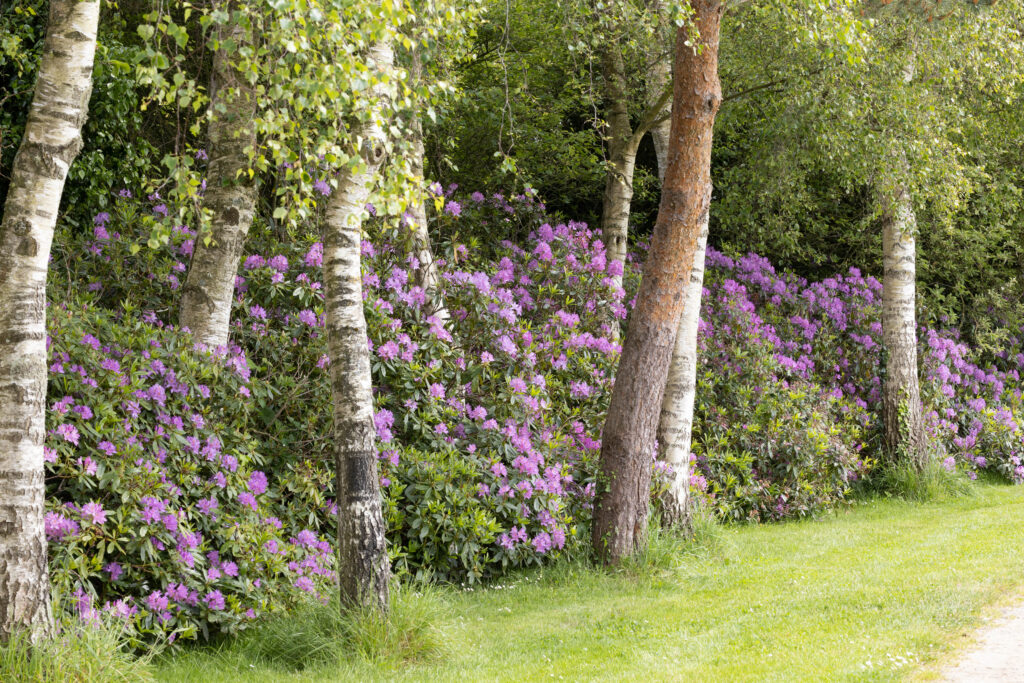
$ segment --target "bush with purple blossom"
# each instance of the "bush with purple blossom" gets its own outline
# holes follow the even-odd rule
[[[79,615],[116,612],[131,619],[140,634],[166,634],[174,638],[234,631],[257,615],[282,608],[289,601],[290,585],[301,577],[325,590],[332,576],[333,556],[327,543],[301,544],[289,541],[289,530],[271,522],[277,491],[261,468],[264,458],[253,435],[252,406],[242,393],[256,384],[243,351],[237,346],[215,355],[193,349],[187,336],[131,318],[119,320],[104,310],[51,304],[49,312],[50,395],[56,397],[47,413],[46,467],[48,492],[46,522],[54,582],[64,595],[76,594]]]
[[[51,395],[47,447],[50,505],[47,521],[58,581],[104,605],[131,604],[143,629],[191,635],[234,628],[257,615],[317,589],[330,577],[330,545],[334,513],[329,411],[320,244],[310,239],[281,243],[256,227],[238,273],[231,348],[202,353],[171,328],[178,299],[172,279],[192,249],[193,231],[182,226],[160,249],[137,251],[132,244],[145,237],[142,210],[125,197],[104,220],[104,236],[60,244],[52,291],[79,291],[78,298],[51,308]],[[549,225],[532,196],[455,199],[448,194],[437,198],[460,205],[431,219],[448,236],[436,254],[448,322],[431,315],[432,303],[414,281],[402,238],[376,218],[363,245],[365,310],[371,351],[380,470],[392,560],[399,573],[455,581],[477,581],[564,554],[585,537],[595,485],[600,433],[620,349],[611,328],[624,320],[640,274],[633,254],[627,262],[624,290],[617,285],[597,233],[580,223]],[[842,502],[879,457],[881,366],[878,281],[855,272],[813,283],[776,271],[755,254],[735,259],[711,249],[702,315],[692,486],[722,518],[764,520],[809,515]],[[1014,481],[1023,480],[1020,377],[1024,356],[1015,349],[987,366],[951,332],[921,327],[923,393],[931,442],[941,460],[966,470],[990,469]],[[521,243],[475,239],[498,231],[521,235]]]

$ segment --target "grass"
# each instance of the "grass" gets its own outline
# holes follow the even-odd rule
[[[427,661],[442,655],[444,645],[435,625],[443,617],[445,605],[437,588],[429,588],[414,592],[410,589],[401,587],[391,592],[389,613],[385,616],[374,610],[341,611],[338,598],[324,605],[312,600],[285,617],[271,619],[255,629],[246,632],[232,645],[251,659],[269,664],[285,670],[299,670],[319,666],[338,665],[348,657],[354,656],[365,662],[381,667],[416,661]]]
[[[148,683],[154,680],[151,664],[152,652],[142,656],[133,653],[125,646],[126,638],[122,625],[116,620],[107,620],[96,626],[84,625],[67,617],[59,625],[59,631],[52,639],[44,639],[32,646],[26,633],[17,633],[5,644],[0,647],[0,681],[23,683]]]
[[[441,655],[430,658],[375,658],[351,652],[339,661],[298,670],[295,664],[262,659],[244,638],[220,646],[167,653],[157,661],[157,679],[165,681],[343,681],[394,680],[437,681],[524,680],[764,681],[823,680],[884,681],[902,679],[945,653],[959,634],[976,624],[982,609],[1024,589],[1024,489],[978,482],[974,495],[921,504],[893,498],[862,503],[821,520],[701,531],[709,541],[696,548],[659,535],[647,556],[617,571],[597,571],[577,562],[522,575],[494,587],[428,598],[448,605],[435,624],[447,641]]]
[[[932,502],[971,494],[973,490],[965,473],[957,470],[948,471],[937,458],[929,458],[921,469],[903,460],[896,463],[887,463],[882,466],[881,471],[872,477],[876,492],[885,495],[891,495],[919,502]]]

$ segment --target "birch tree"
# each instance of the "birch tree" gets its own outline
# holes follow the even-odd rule
[[[986,172],[971,160],[971,130],[977,123],[965,119],[963,111],[985,111],[985,102],[1004,98],[1007,86],[1021,81],[1019,68],[988,66],[1019,63],[1019,28],[1019,9],[1011,3],[949,1],[927,2],[871,0],[859,7],[872,21],[863,25],[865,49],[853,60],[841,59],[839,51],[812,43],[778,42],[779,31],[763,31],[746,45],[749,64],[759,56],[765,64],[784,66],[747,90],[772,94],[751,105],[744,127],[754,123],[764,144],[755,147],[756,157],[736,168],[745,188],[725,190],[733,199],[722,222],[750,237],[747,220],[763,225],[773,236],[761,244],[782,255],[786,243],[803,246],[820,239],[825,254],[849,252],[860,262],[872,251],[881,276],[882,366],[880,386],[852,387],[878,409],[880,434],[886,458],[923,466],[928,456],[921,405],[917,358],[917,271],[922,262],[933,270],[948,255],[918,253],[925,236],[936,242],[965,229],[954,218],[971,192],[988,192],[971,186]],[[822,221],[805,190],[824,171],[828,173],[827,202],[845,201],[864,230],[837,237],[803,227]],[[766,197],[751,212],[750,196]],[[742,205],[750,217],[736,215]]]
[[[423,106],[421,102],[421,111],[414,112],[409,125],[409,160],[414,186],[408,212],[411,218],[411,253],[416,259],[416,267],[411,270],[414,284],[422,288],[427,295],[428,313],[436,315],[442,322],[447,321],[449,316],[439,291],[440,278],[431,246],[426,205],[424,197],[425,174],[424,176],[425,158],[423,123]],[[420,46],[414,46],[410,55],[410,84],[415,91],[422,84],[424,77],[421,50]]]
[[[689,522],[690,459],[695,400],[698,353],[697,341],[703,288],[705,258],[708,235],[708,214],[704,214],[696,248],[689,282],[686,287],[684,308],[680,317],[668,373],[658,426],[657,437],[659,458],[670,467],[668,486],[661,499],[661,522],[666,527],[686,527]]]
[[[62,193],[70,165],[82,147],[81,131],[86,119],[91,88],[100,6],[99,0],[51,0],[47,31],[33,99],[21,144],[13,166],[11,182],[0,226],[0,641],[6,641],[14,631],[25,630],[44,636],[52,626],[44,517],[45,488],[43,451],[47,378],[46,317],[46,282],[49,256]]]
[[[667,165],[659,212],[635,306],[632,312],[603,433],[600,460],[600,487],[595,500],[592,542],[595,553],[605,562],[614,563],[643,547],[646,542],[652,455],[665,388],[666,371],[671,357],[684,304],[684,296],[711,198],[710,165],[714,119],[721,101],[718,67],[719,30],[723,6],[718,0],[692,0],[693,22],[679,29],[676,36],[671,133]]]
[[[876,192],[881,219],[883,256],[882,331],[884,354],[883,402],[882,409],[886,447],[891,457],[900,457],[920,466],[924,465],[925,448],[917,353],[916,295],[916,219],[911,195],[906,182],[909,172],[906,153],[896,138],[893,149],[881,162]],[[915,76],[913,46],[901,78],[904,85],[909,85]]]
[[[648,60],[648,68],[646,76],[647,100],[648,107],[655,108],[662,104],[656,118],[650,129],[657,160],[657,170],[659,181],[664,181],[671,124],[670,118],[671,100],[662,100],[663,95],[671,88],[671,55],[667,48],[672,44],[667,13],[663,0],[649,0],[648,8],[655,24],[655,35],[654,48]]]
[[[251,83],[233,62],[241,51],[252,44],[252,28],[245,12],[234,2],[229,7],[231,19],[219,26],[215,49],[211,90],[207,186],[203,202],[210,215],[209,231],[200,233],[182,293],[180,323],[191,330],[196,341],[211,347],[224,346],[228,342],[231,311],[234,295],[234,283],[245,240],[254,218],[256,199],[254,176],[250,171],[250,158],[256,145],[256,97]]]
[[[425,169],[427,165],[425,131],[426,123],[437,121],[439,105],[457,99],[460,93],[449,79],[455,64],[466,57],[472,46],[473,27],[483,9],[482,0],[425,0],[409,4],[406,10],[414,19],[402,30],[407,34],[402,41],[407,53],[408,71],[402,104],[404,131],[390,140],[398,154],[395,161],[406,162],[388,165],[393,176],[405,170],[404,184],[408,201],[407,214],[408,231],[405,235],[412,261],[410,271],[413,284],[422,288],[428,300],[424,310],[444,323],[450,318],[441,291],[441,282],[431,243],[428,214],[428,197],[434,200],[435,206],[440,209],[440,196],[428,192]]]
[[[359,162],[343,170],[326,209],[324,232],[325,307],[333,409],[333,446],[336,469],[338,563],[341,598],[345,606],[369,606],[383,611],[387,610],[389,570],[374,434],[372,380],[362,295],[361,251],[362,219],[368,199],[386,155],[385,125],[381,119],[389,103],[390,78],[394,57],[390,39],[382,39],[372,46],[367,64],[378,72],[373,92],[377,100],[358,128],[355,139],[359,149]]]
[[[625,58],[614,34],[604,38],[605,43],[600,50],[600,61],[607,132],[608,156],[601,222],[602,238],[606,246],[608,260],[624,263],[628,244],[628,232],[633,190],[633,179],[638,148],[647,131],[667,119],[666,107],[671,98],[667,80],[663,81],[661,91],[652,94],[650,103],[644,110],[636,127],[631,124],[629,103],[631,99]],[[660,70],[654,76],[660,79],[666,75]],[[614,276],[621,284],[621,274]]]
[[[668,487],[660,499],[661,521],[666,526],[687,527],[689,520],[689,499],[690,461],[694,415],[698,355],[697,338],[702,300],[705,257],[708,237],[709,222],[707,213],[703,219],[690,278],[685,290],[685,302],[679,322],[675,344],[670,362],[657,433],[659,459],[667,465],[669,474]],[[654,61],[648,73],[648,97],[652,98],[659,82],[670,77],[670,70],[665,62]],[[664,162],[668,152],[660,148],[658,125],[651,128],[659,163],[659,177],[664,177]],[[650,3],[651,10],[664,22],[664,9],[660,1]]]
[[[882,300],[882,334],[885,353],[885,369],[883,385],[883,415],[886,446],[890,456],[904,458],[921,468],[926,458],[917,355],[916,288],[916,219],[910,193],[902,180],[894,185],[883,185],[877,192],[881,215],[884,270]],[[897,152],[898,159],[905,165],[905,156]]]
[[[660,500],[661,523],[667,527],[686,527],[689,523],[690,458],[696,389],[697,355],[697,338],[703,289],[705,255],[708,236],[708,217],[706,213],[701,229],[672,355],[658,425],[657,438],[659,459],[668,466],[668,485]],[[657,158],[659,180],[664,181],[668,155],[671,102],[667,102],[650,130]],[[655,106],[661,93],[671,84],[671,62],[656,55],[649,65],[647,80],[648,106]],[[667,19],[662,1],[652,0],[649,5],[650,11],[656,18],[659,33],[667,31]]]
[[[881,160],[876,185],[876,195],[881,220],[883,253],[882,330],[884,353],[884,366],[882,410],[886,448],[889,458],[906,461],[920,469],[927,463],[929,452],[925,437],[920,391],[917,351],[916,282],[916,233],[918,228],[911,191],[906,182],[911,175],[906,152],[899,137],[895,137],[893,147]],[[963,5],[955,0],[942,0],[932,3],[897,3],[896,11],[923,13],[927,21],[947,16]],[[904,88],[909,89],[915,78],[916,47],[911,36],[906,42],[906,62],[900,75]]]

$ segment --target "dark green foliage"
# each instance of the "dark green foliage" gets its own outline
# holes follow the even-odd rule
[[[88,119],[83,130],[84,147],[70,170],[62,201],[63,226],[87,230],[94,214],[109,207],[118,189],[145,187],[146,181],[159,174],[160,157],[150,139],[163,137],[161,133],[146,129],[154,121],[152,109],[148,118],[140,108],[141,98],[134,76],[135,62],[140,56],[134,29],[116,12],[104,12],[96,55]],[[47,3],[36,0],[17,0],[0,6],[0,84],[0,143],[0,207],[6,197],[9,175],[20,141],[32,96],[48,9]]]

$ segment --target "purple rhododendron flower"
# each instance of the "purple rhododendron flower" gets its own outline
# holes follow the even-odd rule
[[[58,426],[57,433],[66,441],[76,446],[79,445],[80,435],[76,427],[71,424],[66,423]]]
[[[221,610],[225,609],[225,598],[220,590],[215,590],[208,593],[204,596],[203,600],[208,607],[213,610]]]
[[[106,519],[106,514],[101,505],[95,502],[91,502],[82,506],[81,511],[82,520],[87,520],[96,525],[101,525],[105,523]]]
[[[253,471],[248,480],[248,487],[251,492],[256,495],[259,495],[265,492],[268,484],[266,475],[262,472],[257,470],[258,471]]]

